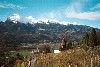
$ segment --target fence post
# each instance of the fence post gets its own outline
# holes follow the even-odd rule
[[[71,67],[72,63],[67,63],[69,64],[68,67]]]
[[[100,62],[99,58],[99,55],[97,55],[97,62],[99,66],[99,60]]]
[[[34,65],[35,66],[37,66],[37,59]]]
[[[71,67],[70,63],[68,67]]]
[[[52,67],[53,67],[53,61],[50,63],[52,63]]]
[[[94,59],[94,60],[96,64],[97,59],[96,56]]]
[[[78,64],[76,64],[75,67],[78,67]]]
[[[48,67],[49,67],[50,64],[48,60]]]
[[[59,61],[60,67],[62,67],[61,58]]]
[[[91,57],[91,67],[93,67],[93,61],[92,63],[93,59]]]
[[[85,64],[86,63],[84,58],[84,66],[82,67],[86,67]]]

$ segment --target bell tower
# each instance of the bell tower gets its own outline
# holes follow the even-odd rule
[[[67,41],[66,38],[63,38],[62,40],[61,49],[63,50],[67,49],[66,48]]]

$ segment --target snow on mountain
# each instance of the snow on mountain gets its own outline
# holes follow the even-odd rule
[[[10,16],[9,15],[9,19],[15,23],[17,22],[15,21],[20,21],[20,15],[18,14],[14,14]]]
[[[44,23],[48,24],[49,21],[51,23],[58,22],[56,19],[50,20],[52,19],[47,19],[43,18],[39,19],[35,19],[31,16],[26,17],[27,20],[25,21],[32,23],[30,24],[38,23],[36,22],[40,23]]]
[[[32,16],[27,16],[29,17],[26,17],[28,23],[29,21],[32,25],[34,22],[34,18]]]
[[[47,23],[45,24],[53,23],[57,23],[65,25],[73,24],[74,25],[82,25],[84,24],[80,24],[76,22],[63,21],[59,21],[56,19],[48,19],[46,18],[36,19],[32,16],[28,16],[25,18],[21,19],[20,15],[18,14],[14,14],[11,16],[9,16],[9,19],[15,23],[17,23],[17,21],[23,21],[23,23],[27,23],[28,22],[32,24],[37,23],[37,22],[40,23]]]

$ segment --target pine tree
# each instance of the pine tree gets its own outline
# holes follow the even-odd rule
[[[88,47],[89,45],[89,34],[87,32],[84,39],[85,41],[85,43]]]
[[[90,35],[90,39],[89,37],[90,41],[90,46],[92,46],[93,47],[98,45],[97,42],[97,37],[96,32],[94,28],[93,27]]]
[[[72,47],[72,42],[71,41],[67,44],[66,48],[67,46],[67,49],[71,49]]]

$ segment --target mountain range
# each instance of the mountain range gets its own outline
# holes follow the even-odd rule
[[[7,43],[13,43],[13,41],[14,39],[15,41],[14,40],[15,44],[16,42],[21,43],[42,43],[46,42],[53,43],[61,43],[63,33],[64,35],[66,32],[69,39],[70,40],[73,42],[77,42],[81,40],[86,33],[90,32],[93,27],[88,26],[84,25],[77,25],[71,24],[65,25],[55,22],[51,22],[48,20],[47,22],[41,21],[41,23],[39,22],[37,22],[33,24],[29,23],[31,22],[23,23],[22,22],[15,20],[11,20],[11,18],[7,18],[7,20],[5,21],[0,21],[0,37],[1,35],[0,42],[3,43],[1,42],[5,43],[7,41]],[[96,29],[95,27],[96,31],[100,31],[97,27]],[[7,40],[5,38],[5,36],[6,38],[7,36],[9,40]],[[8,37],[12,37],[13,38],[10,38]]]

